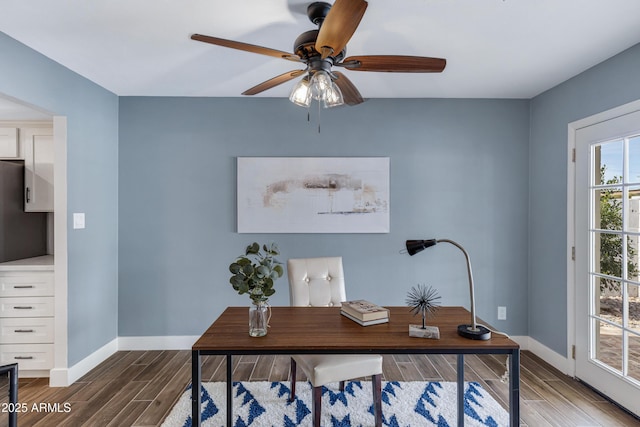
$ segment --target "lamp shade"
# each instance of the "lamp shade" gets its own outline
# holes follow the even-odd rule
[[[412,256],[421,251],[429,247],[436,245],[437,241],[436,239],[431,239],[427,240],[406,240],[406,249],[410,256]]]
[[[342,93],[338,86],[332,82],[331,86],[325,93],[323,105],[324,108],[331,108],[337,106],[343,105],[344,101]]]
[[[311,100],[311,92],[309,80],[309,76],[306,76],[298,82],[294,87],[289,97],[290,101],[299,106],[305,107],[309,107]]]
[[[325,100],[327,91],[331,90],[332,86],[331,78],[327,72],[323,70],[319,70],[314,73],[311,78],[310,81],[311,96],[316,100],[320,101]]]

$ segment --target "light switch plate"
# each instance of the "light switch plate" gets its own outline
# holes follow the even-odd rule
[[[76,229],[84,229],[85,227],[85,214],[83,213],[73,213],[73,228]]]

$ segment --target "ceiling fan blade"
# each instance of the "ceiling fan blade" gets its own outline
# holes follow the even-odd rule
[[[257,85],[243,92],[242,95],[253,95],[257,94],[281,84],[286,82],[299,76],[306,73],[306,70],[296,70],[294,71],[287,72],[268,80]]]
[[[345,47],[357,28],[364,14],[368,4],[365,0],[336,0],[328,13],[321,26],[319,32],[315,45],[315,49],[325,58],[333,54],[339,54]]]
[[[392,72],[417,73],[442,72],[446,65],[446,59],[425,57],[388,55],[368,55],[364,56],[354,56],[345,58],[343,62],[338,64],[350,70],[357,71]]]
[[[303,62],[301,58],[294,54],[286,52],[251,44],[230,40],[209,36],[198,34],[193,34],[190,39],[211,44],[249,52],[285,59],[298,62]]]
[[[345,103],[349,105],[356,105],[365,102],[358,90],[352,82],[342,73],[335,71],[331,73],[336,76],[335,82],[342,92]]]

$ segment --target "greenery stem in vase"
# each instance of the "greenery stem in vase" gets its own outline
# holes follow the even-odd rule
[[[254,308],[250,308],[250,336],[265,336],[268,320],[266,316],[266,309],[268,305],[268,298],[275,294],[274,284],[284,273],[282,263],[275,258],[279,253],[276,243],[261,245],[256,242],[246,247],[245,254],[238,257],[229,265],[229,270],[232,274],[230,282],[239,295],[248,294],[252,301]]]

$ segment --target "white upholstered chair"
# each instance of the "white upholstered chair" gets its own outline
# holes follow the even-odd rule
[[[330,383],[340,382],[340,391],[344,391],[344,381],[356,378],[371,376],[372,382],[374,409],[377,426],[381,425],[381,389],[382,355],[294,355],[291,359],[291,390],[290,401],[295,400],[296,369],[299,365],[311,383],[313,390],[312,402],[313,408],[313,427],[320,427],[322,387]],[[323,257],[321,258],[289,259],[287,264],[290,290],[290,306],[339,306],[346,298],[345,284],[342,261],[342,257]]]

